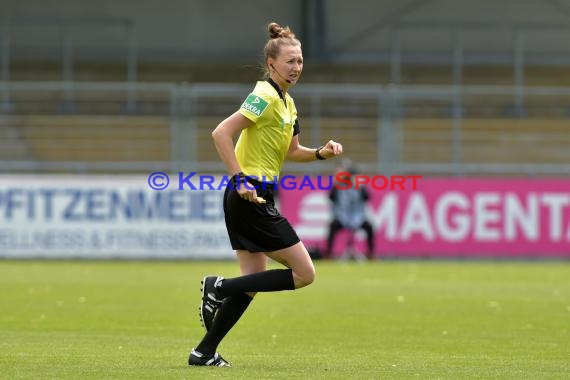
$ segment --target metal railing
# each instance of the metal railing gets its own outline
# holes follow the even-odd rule
[[[513,102],[513,93],[520,90],[511,86],[424,86],[316,85],[306,84],[292,89],[299,113],[302,128],[301,141],[305,146],[318,146],[330,138],[337,139],[345,145],[347,155],[359,163],[363,171],[378,173],[417,173],[429,175],[570,175],[570,88],[535,87],[523,89],[523,113]],[[149,160],[145,152],[135,151],[128,160],[107,161],[103,154],[100,160],[50,160],[31,155],[18,159],[7,157],[0,161],[0,171],[7,172],[144,172],[156,170],[224,172],[224,168],[216,155],[209,133],[221,120],[236,110],[251,89],[249,85],[196,84],[192,85],[103,83],[72,83],[76,95],[74,113],[62,112],[59,105],[69,84],[62,82],[36,83],[22,82],[0,83],[0,94],[9,85],[14,99],[12,112],[0,116],[0,130],[10,128],[19,132],[16,137],[4,137],[4,144],[28,144],[31,151],[50,142],[48,133],[44,140],[34,141],[32,117],[76,117],[75,131],[84,128],[84,139],[90,139],[97,127],[83,128],[82,123],[99,115],[113,115],[121,118],[136,137],[136,126],[129,125],[129,118],[150,116],[163,119],[167,127],[161,130],[168,140],[168,150],[161,160]],[[299,165],[287,164],[285,171],[312,173],[334,170],[335,161]],[[54,124],[49,126],[72,145],[61,145],[61,157],[72,147],[73,138],[60,131],[55,118]],[[138,114],[134,115],[128,111],[129,91],[136,92]],[[112,143],[127,151],[131,149],[132,141],[115,139]],[[97,140],[102,150],[109,140]]]
[[[547,33],[562,40],[570,38],[570,25],[566,23],[538,23],[524,22],[518,23],[472,22],[406,21],[399,20],[394,22],[386,22],[380,27],[369,28],[341,43],[328,53],[333,61],[344,62],[390,63],[390,73],[391,83],[401,84],[402,65],[413,64],[431,65],[436,64],[451,65],[453,83],[457,85],[462,83],[464,65],[509,65],[513,67],[513,84],[517,86],[524,85],[525,66],[529,64],[540,65],[568,65],[570,61],[570,50],[560,41],[556,51],[547,52],[541,51],[542,46],[530,46],[528,40],[535,35]],[[506,46],[498,51],[486,50],[480,47],[475,51],[469,51],[464,38],[470,34],[478,34],[482,32],[493,32],[494,37],[506,36],[510,41],[510,46]],[[441,32],[445,35],[441,40],[449,42],[447,50],[443,51],[434,47],[429,52],[422,48],[406,46],[402,36],[407,33],[421,37],[424,32]],[[388,46],[378,46],[376,50],[365,52],[356,51],[353,46],[383,34],[388,36]]]
[[[333,47],[317,55],[317,59],[325,57],[329,62],[346,63],[387,63],[390,68],[390,82],[396,85],[401,85],[403,67],[408,64],[434,65],[450,65],[450,84],[463,85],[464,66],[472,64],[480,66],[501,64],[512,67],[512,84],[516,90],[512,93],[515,106],[523,108],[523,94],[526,81],[525,70],[528,65],[570,65],[570,52],[564,42],[570,38],[570,25],[563,23],[528,23],[471,22],[403,21],[399,16],[391,19],[380,19],[381,27],[377,23]],[[9,17],[0,18],[0,81],[7,82],[11,81],[11,65],[14,47],[12,42],[15,28],[41,27],[45,30],[59,30],[61,35],[61,46],[53,51],[61,56],[62,80],[66,83],[65,104],[71,112],[75,101],[74,72],[74,51],[83,46],[73,38],[77,32],[93,29],[102,31],[118,28],[124,37],[120,50],[126,64],[126,78],[129,85],[127,109],[134,113],[137,102],[134,86],[138,79],[138,47],[133,20],[120,18],[55,18]],[[505,46],[499,51],[480,49],[470,52],[464,37],[482,32],[493,31],[496,36],[508,36],[511,46]],[[431,51],[407,46],[403,36],[407,33],[420,36],[425,32],[442,32],[449,43],[448,47],[444,52],[435,47],[437,40]],[[529,40],[536,35],[547,33],[563,41],[552,52],[537,51],[536,41],[532,47]],[[353,47],[367,39],[374,38],[382,34],[389,36],[387,46],[379,45],[368,51],[360,51]],[[4,86],[0,98],[0,107],[8,111],[11,104],[11,88]],[[197,58],[206,61],[212,57],[203,56]],[[326,36],[313,37],[309,40],[315,38],[326,40]],[[115,63],[122,60],[114,57]],[[406,6],[401,11],[406,12]]]
[[[78,31],[93,30],[104,31],[110,29],[119,29],[124,36],[123,47],[119,53],[124,55],[123,59],[126,64],[125,72],[128,85],[128,100],[125,107],[133,112],[136,101],[133,85],[137,82],[138,72],[138,50],[136,36],[134,32],[134,24],[132,20],[123,18],[69,18],[23,17],[2,17],[0,21],[0,81],[8,83],[11,79],[11,67],[13,44],[13,34],[17,33],[17,29],[33,27],[39,27],[46,31],[57,30],[61,36],[61,76],[66,87],[64,92],[65,106],[72,112],[74,101],[74,66],[74,51],[82,45],[74,39]],[[4,86],[0,96],[0,110],[9,111],[12,104],[10,86]],[[114,58],[118,63],[122,58]]]

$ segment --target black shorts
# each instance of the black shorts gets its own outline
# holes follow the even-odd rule
[[[257,195],[265,199],[266,204],[258,204],[242,199],[237,192],[229,186],[225,190],[223,203],[226,226],[233,250],[246,250],[250,252],[270,252],[290,247],[299,242],[300,240],[290,223],[276,210],[273,194],[273,186],[269,184],[264,184],[250,179],[249,182],[256,187]]]

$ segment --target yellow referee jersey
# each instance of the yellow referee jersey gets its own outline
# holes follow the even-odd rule
[[[290,145],[294,130],[294,125],[297,118],[297,111],[292,98],[286,93],[284,102],[276,88],[270,83],[266,81],[259,81],[240,107],[239,112],[256,124],[242,131],[236,144],[235,151],[238,162],[245,175],[258,177],[260,181],[271,182],[278,178]]]

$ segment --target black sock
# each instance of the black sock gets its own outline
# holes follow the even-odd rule
[[[219,292],[225,297],[231,296],[237,294],[249,292],[269,292],[287,290],[294,290],[295,288],[292,271],[291,269],[275,269],[223,280],[219,288]]]
[[[197,351],[204,354],[211,354],[215,352],[219,344],[224,337],[237,322],[246,310],[252,300],[250,296],[244,293],[231,296],[225,299],[221,307],[217,312],[212,325],[210,329],[196,348]]]

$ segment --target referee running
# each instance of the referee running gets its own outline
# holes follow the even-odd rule
[[[289,27],[284,28],[274,22],[268,25],[269,39],[264,47],[265,80],[259,81],[238,110],[219,124],[212,133],[216,148],[228,171],[232,176],[231,185],[226,188],[223,203],[226,225],[232,247],[236,252],[242,276],[233,278],[224,278],[220,276],[206,276],[202,282],[201,321],[207,332],[199,344],[191,351],[188,361],[190,365],[207,366],[230,366],[229,362],[222,358],[216,351],[221,341],[243,314],[257,292],[268,292],[297,289],[311,284],[315,278],[315,268],[305,247],[290,224],[275,207],[272,183],[261,183],[248,177],[272,179],[278,178],[285,159],[297,162],[307,162],[327,159],[342,154],[342,145],[331,140],[327,144],[316,149],[302,146],[299,142],[300,127],[294,102],[287,90],[299,80],[303,67],[301,44]],[[284,265],[287,269],[267,270],[267,257]],[[233,137],[239,134],[239,138],[234,148]]]

